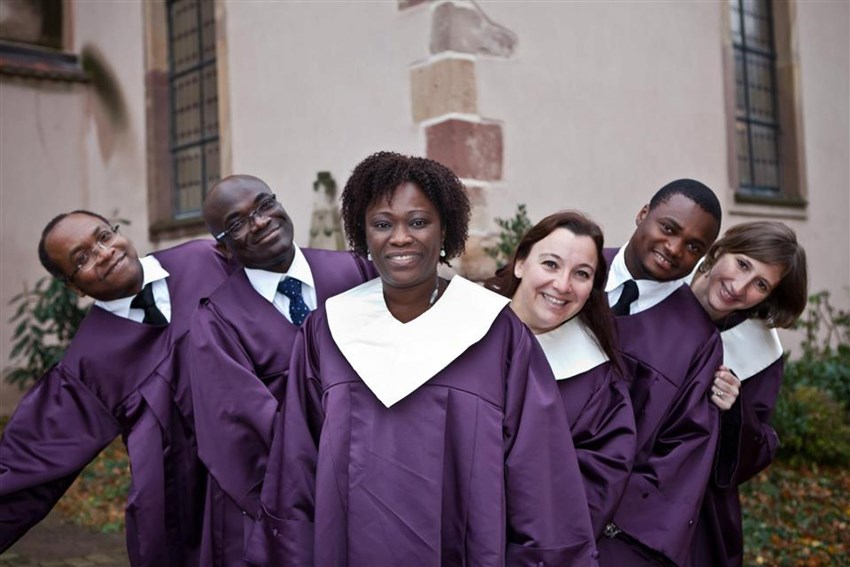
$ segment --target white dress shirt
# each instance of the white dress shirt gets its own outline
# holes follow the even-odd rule
[[[608,295],[609,305],[614,306],[622,293],[624,283],[629,280],[634,280],[638,287],[639,296],[630,306],[630,314],[635,314],[653,307],[665,299],[689,280],[690,276],[686,276],[680,279],[664,282],[647,279],[635,279],[626,266],[624,257],[626,244],[619,249],[609,268],[609,272],[605,290]]]
[[[170,296],[166,280],[169,274],[154,256],[146,256],[140,259],[144,278],[142,286],[144,287],[151,283],[153,296],[156,305],[167,321],[171,321],[171,309]],[[109,301],[95,301],[95,305],[120,317],[142,323],[144,318],[144,310],[130,307],[135,295]]]
[[[312,311],[317,308],[317,298],[312,271],[305,257],[298,246],[294,244],[295,254],[289,270],[285,273],[271,272],[266,270],[254,268],[244,268],[248,280],[257,293],[271,303],[288,321],[292,322],[289,311],[290,299],[277,291],[278,284],[287,276],[299,280],[302,284],[302,296],[307,307]]]

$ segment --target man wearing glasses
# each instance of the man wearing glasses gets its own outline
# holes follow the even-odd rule
[[[279,404],[284,393],[292,345],[298,330],[305,318],[328,298],[378,276],[370,263],[348,252],[300,248],[293,242],[293,223],[284,208],[263,180],[247,175],[233,175],[218,182],[209,193],[202,208],[205,222],[223,254],[243,265],[202,303],[192,321],[191,380],[199,454],[209,473],[201,558],[203,565],[242,565],[244,542],[260,510],[259,497]]]
[[[0,553],[48,513],[81,470],[119,434],[127,446],[133,478],[126,508],[126,538],[132,566],[186,565],[196,561],[200,536],[199,521],[199,475],[191,428],[191,398],[188,390],[187,335],[191,318],[201,297],[212,291],[232,270],[210,241],[194,241],[141,258],[132,243],[102,216],[88,211],[76,211],[53,218],[43,230],[38,255],[46,270],[76,292],[95,300],[64,356],[24,397],[5,429],[0,445]]]

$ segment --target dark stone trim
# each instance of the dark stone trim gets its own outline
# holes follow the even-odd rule
[[[76,54],[6,41],[0,41],[0,75],[5,75],[54,81],[77,82],[87,82],[91,79],[83,70]]]

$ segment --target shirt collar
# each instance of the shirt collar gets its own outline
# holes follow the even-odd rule
[[[634,280],[638,287],[639,295],[632,307],[631,311],[632,315],[645,310],[661,302],[683,285],[690,281],[691,275],[675,280],[662,282],[648,279],[635,279],[629,271],[625,262],[625,250],[627,245],[623,245],[618,251],[609,269],[609,274],[605,289],[607,294],[618,289],[628,280]]]
[[[295,253],[289,270],[285,273],[273,272],[256,268],[244,268],[245,273],[252,287],[264,298],[273,304],[277,291],[277,286],[282,279],[287,276],[294,278],[311,287],[315,288],[312,272],[305,256],[298,246],[293,243]]]
[[[170,274],[165,270],[157,259],[152,254],[139,259],[143,273],[143,281],[142,288],[151,283],[167,278]],[[130,306],[136,295],[131,296],[108,301],[102,301],[96,300],[95,305],[111,313],[125,318],[129,318]]]

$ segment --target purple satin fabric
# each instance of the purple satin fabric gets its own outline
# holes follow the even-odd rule
[[[273,305],[254,290],[243,270],[239,270],[210,295],[198,310],[192,324],[191,380],[199,453],[211,476],[207,489],[201,557],[203,565],[228,567],[242,564],[246,538],[260,510],[259,494],[278,417],[279,402],[283,399],[289,372],[291,348],[299,328],[288,321]],[[375,277],[376,273],[370,263],[347,252],[301,249],[312,270],[319,306],[328,298]]]
[[[566,412],[585,488],[595,535],[598,540],[605,526],[609,522],[619,502],[634,461],[636,434],[634,415],[628,391],[628,382],[614,371],[613,364],[607,362],[574,377],[557,381],[558,387]]]
[[[211,291],[233,268],[216,251],[211,241],[195,241],[153,254],[170,274],[167,280],[173,316],[168,326],[156,327],[121,318],[95,306],[90,310],[62,360],[29,391],[16,409],[0,442],[0,550],[5,549],[48,513],[84,466],[120,433],[129,451],[132,479],[126,507],[127,541],[130,563],[135,566],[196,565],[200,524],[192,519],[200,515],[202,486],[191,423],[192,416],[185,365],[185,338],[191,317],[201,296]]]
[[[689,565],[696,567],[711,567],[715,565],[743,566],[743,534],[739,488],[744,483],[768,467],[774,458],[779,445],[779,437],[769,424],[776,402],[783,375],[784,361],[780,358],[766,369],[744,381],[737,401],[730,410],[722,414],[722,434],[715,464],[714,474],[707,491],[700,514]]]
[[[322,309],[311,315],[295,344],[283,415],[274,443],[262,494],[264,513],[255,527],[248,554],[253,564],[266,565],[374,566],[379,565],[431,566],[444,565],[596,565],[596,550],[585,496],[563,406],[544,354],[528,329],[507,309],[498,316],[487,335],[413,393],[390,408],[383,406],[342,356],[331,335]]]
[[[621,352],[629,374],[633,377],[630,391],[637,428],[637,454],[622,500],[614,515],[614,523],[638,543],[633,546],[636,561],[646,553],[639,545],[658,554],[660,560],[683,566],[688,560],[699,513],[711,473],[719,434],[719,410],[710,402],[709,393],[715,370],[722,364],[722,344],[717,330],[687,286],[682,286],[660,303],[640,313],[616,318]],[[600,565],[621,566],[623,549],[618,541],[616,554],[608,537],[600,540]],[[606,258],[611,262],[617,250],[606,249]]]

